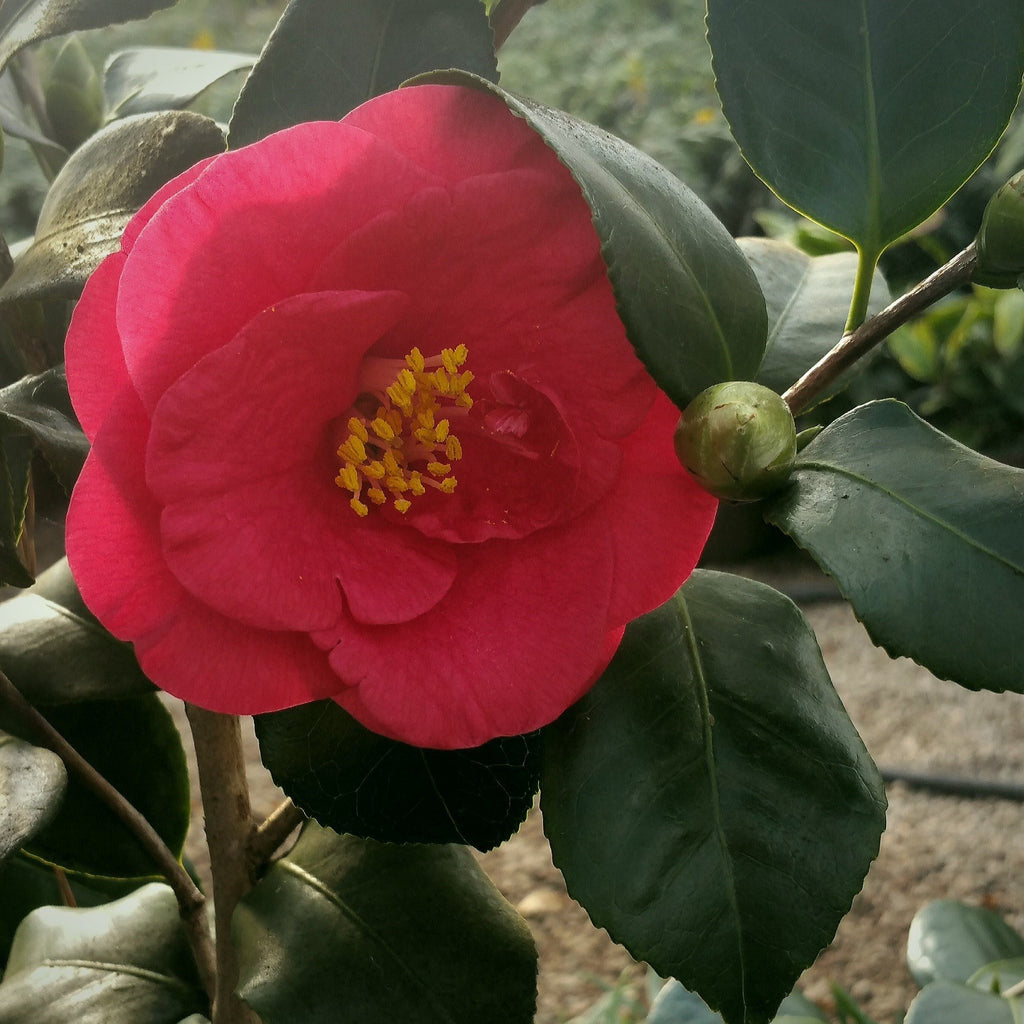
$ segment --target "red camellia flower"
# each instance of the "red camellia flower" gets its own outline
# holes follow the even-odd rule
[[[198,165],[163,188],[130,222],[120,246],[93,274],[75,313],[67,345],[68,384],[92,450],[72,498],[67,534],[68,556],[85,601],[111,633],[133,643],[142,668],[162,689],[210,710],[253,715],[330,697],[377,733],[420,746],[457,749],[541,727],[581,696],[608,664],[627,622],[665,601],[691,572],[710,528],[716,504],[681,470],[672,447],[678,412],[648,376],[623,332],[587,205],[571,175],[541,139],[494,96],[464,88],[425,85],[377,97],[337,123],[306,123]]]

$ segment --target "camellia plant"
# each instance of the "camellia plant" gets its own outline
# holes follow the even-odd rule
[[[723,109],[747,162],[785,203],[850,240],[857,250],[813,258],[782,242],[732,238],[692,191],[647,156],[596,127],[501,88],[496,53],[533,3],[517,0],[290,0],[260,55],[151,48],[113,55],[100,78],[72,37],[43,87],[29,58],[42,40],[147,15],[171,0],[26,0],[0,6],[0,118],[53,175],[34,236],[7,258],[0,298],[3,582],[23,590],[0,607],[0,920],[6,967],[0,987],[0,1022],[140,1024],[374,1022],[528,1024],[535,1016],[537,955],[527,927],[473,859],[514,834],[539,793],[545,831],[570,893],[616,941],[733,1024],[766,1024],[837,929],[877,852],[886,809],[881,779],[831,684],[812,631],[792,601],[761,583],[696,568],[720,500],[753,502],[836,580],[876,643],[970,689],[1024,692],[1024,472],[965,449],[891,399],[859,406],[818,432],[797,432],[794,417],[843,387],[859,360],[898,327],[971,279],[1012,289],[1024,273],[1021,190],[1013,184],[995,197],[976,243],[891,305],[876,264],[886,247],[935,213],[989,155],[1014,111],[1024,73],[1024,6],[1018,1],[708,0],[707,27]],[[212,909],[180,859],[190,814],[185,753],[157,689],[184,701],[195,743],[212,874]],[[252,821],[238,725],[253,715],[263,762],[289,799],[265,821]],[[67,492],[66,558],[36,574],[35,504],[62,507]],[[247,74],[226,127],[188,108],[208,86],[239,70]],[[974,998],[1018,1013],[1015,999],[963,988],[957,1013]]]

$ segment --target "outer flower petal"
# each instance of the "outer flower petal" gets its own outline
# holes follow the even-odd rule
[[[275,134],[259,144],[221,155],[191,184],[168,199],[139,233],[122,276],[117,318],[129,372],[146,408],[152,410],[165,389],[205,355],[219,347],[261,310],[302,291],[328,249],[384,209],[398,208],[430,180],[386,144],[346,124],[311,123]],[[238,260],[244,253],[244,273]]]
[[[613,554],[608,536],[570,527],[544,531],[521,540],[487,542],[465,556],[451,591],[435,609],[411,622],[393,627],[365,627],[342,622],[339,634],[315,636],[317,642],[330,647],[330,663],[346,686],[333,698],[372,729],[413,745],[448,749],[477,746],[496,736],[525,733],[548,723],[586,691],[611,657],[609,633],[607,613]]]
[[[341,616],[344,596],[354,617],[372,623],[402,622],[431,608],[445,595],[455,575],[455,554],[432,544],[413,530],[360,521],[333,480],[339,468],[332,423],[347,412],[358,392],[358,370],[363,354],[403,312],[408,300],[399,293],[314,293],[297,296],[261,313],[227,345],[201,360],[165,393],[154,413],[148,452],[147,481],[163,508],[161,527],[164,555],[173,572],[190,591],[223,614],[263,629],[313,630],[327,628]],[[245,586],[239,586],[239,566],[245,566]]]

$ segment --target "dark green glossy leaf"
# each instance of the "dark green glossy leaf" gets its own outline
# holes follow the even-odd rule
[[[4,66],[17,51],[30,43],[71,32],[100,27],[146,17],[158,10],[171,6],[176,0],[6,0],[0,7],[0,67]]]
[[[64,898],[57,876],[57,869],[26,856],[22,853],[16,853],[0,865],[0,964],[5,963],[16,929],[26,915],[39,906],[63,906]],[[90,879],[88,883],[71,875],[66,880],[77,906],[82,907],[96,906],[128,893],[142,884],[138,881],[122,881],[114,884],[111,880]]]
[[[71,745],[143,814],[175,854],[181,853],[190,818],[189,783],[185,756],[175,724],[156,694],[117,701],[94,701],[44,709],[46,717]],[[98,876],[125,877],[153,876],[157,870],[136,839],[116,817],[74,776],[69,778],[67,794],[54,820],[23,846],[24,852],[69,870]],[[23,726],[5,716],[0,725],[15,734],[24,735]]]
[[[965,983],[981,968],[996,961],[1024,956],[1024,939],[997,914],[984,908],[971,906],[952,900],[937,900],[928,904],[917,912],[910,926],[907,949],[908,968],[921,988],[937,979]]]
[[[937,675],[972,689],[1024,692],[1024,648],[1021,644],[1020,610],[1024,605],[1024,470],[1010,468],[967,449],[925,423],[899,402],[888,400],[861,406],[835,421],[799,453],[790,486],[767,508],[766,517],[786,532],[833,577],[876,643],[894,656],[909,656]]]
[[[590,206],[620,314],[632,344],[658,384],[681,409],[708,386],[723,381],[753,379],[763,355],[767,330],[765,303],[750,266],[722,225],[692,191],[650,157],[600,129],[464,74],[428,75],[418,81],[450,82],[485,89],[499,96],[513,113],[527,121],[570,169]]]
[[[57,754],[0,731],[0,862],[5,859],[53,818],[63,797],[67,781],[67,774],[63,764]]]
[[[26,567],[20,555],[20,544],[25,524],[31,477],[32,443],[30,439],[22,436],[3,436],[3,422],[0,416],[0,583],[21,587],[32,586],[33,577]]]
[[[1024,21],[1018,0],[969,0],[951,5],[947,0],[864,0],[814,5],[812,18],[806,0],[708,0],[708,33],[722,106],[742,151],[757,174],[792,207],[849,238],[875,256],[889,243],[929,217],[977,168],[993,148],[1014,109],[1024,71]]]
[[[630,624],[614,660],[590,693],[545,731],[541,791],[545,828],[570,894],[584,906],[595,923],[662,975],[675,977],[733,1024],[766,1024],[803,970],[832,938],[877,851],[886,808],[882,782],[830,682],[813,634],[793,602],[760,583],[698,570],[669,603]]]
[[[239,993],[267,1024],[336,1024],[341,1006],[347,1019],[373,1024],[400,1021],[407,1024],[531,1024],[536,1000],[536,951],[526,924],[500,895],[465,846],[394,846],[337,834],[309,823],[288,857],[276,862],[234,913],[233,934],[240,961]]]
[[[37,298],[77,298],[88,276],[105,256],[117,249],[122,231],[130,218],[163,184],[203,159],[225,148],[220,128],[210,119],[188,111],[167,111],[116,121],[94,135],[67,160],[51,187],[41,211],[33,243],[15,262],[14,272],[0,291],[0,302]]]
[[[169,887],[151,883],[115,902],[93,908],[44,907],[33,912],[18,928],[0,991],[0,1024],[124,1024],[175,1024],[188,1014],[207,1009],[178,912],[177,903]]]
[[[103,88],[108,115],[118,117],[186,107],[208,88],[229,74],[250,69],[257,59],[254,55],[180,47],[141,47],[112,53],[105,66]]]
[[[39,374],[28,376],[0,390],[0,432],[11,432],[25,435],[32,440],[44,456],[62,484],[70,491],[76,480],[88,452],[89,444],[77,422],[70,401],[64,367],[59,366]]]
[[[763,238],[739,238],[737,242],[753,269],[765,298],[769,325],[767,347],[755,380],[781,394],[832,348],[843,336],[859,260],[853,252],[842,252],[814,257],[787,243]],[[881,273],[875,270],[868,315],[874,315],[889,303],[889,291]],[[842,388],[845,377],[828,392],[818,397],[819,402]]]
[[[539,781],[539,755],[536,735],[496,739],[482,746],[466,750],[425,750],[394,741],[367,730],[334,702],[322,701],[255,718],[262,759],[275,781],[308,816],[336,831],[387,842],[464,843],[485,851],[506,840],[523,821],[533,801]]]
[[[151,693],[154,687],[143,674],[130,647],[112,637],[84,607],[65,558],[41,574],[33,589],[0,604],[0,665],[26,698],[35,705],[55,705],[125,697]]]
[[[1020,1000],[1008,1000],[998,995],[980,992],[976,989],[946,981],[937,981],[925,987],[911,1003],[904,1024],[1020,1024],[1024,1008]]]
[[[480,0],[291,0],[243,88],[231,118],[228,140],[232,149],[251,143],[277,130],[305,121],[339,119],[364,101],[394,89],[411,76],[437,69],[461,68],[496,82],[497,72],[491,31]]]

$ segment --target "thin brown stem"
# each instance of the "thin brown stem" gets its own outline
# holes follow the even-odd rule
[[[934,302],[968,281],[977,263],[976,246],[972,243],[922,282],[850,333],[845,335],[818,363],[809,370],[782,396],[794,414],[801,412],[844,371],[892,333],[897,328]]]
[[[490,15],[490,22],[494,37],[494,48],[496,52],[505,43],[510,35],[531,7],[543,0],[498,0]]]
[[[247,847],[247,855],[251,872],[254,876],[259,873],[270,858],[294,830],[306,820],[304,813],[295,806],[290,799],[284,799],[251,834]]]
[[[205,898],[183,867],[146,818],[109,782],[86,761],[23,696],[5,674],[0,670],[0,701],[8,706],[31,730],[38,742],[58,755],[68,769],[103,802],[132,833],[164,877],[176,896],[180,913],[203,981],[212,999],[214,984],[214,951],[204,914]]]
[[[195,744],[212,877],[216,932],[217,983],[212,1016],[212,1024],[258,1024],[258,1017],[233,993],[239,978],[238,962],[231,936],[231,919],[238,902],[252,888],[253,880],[246,854],[246,848],[253,826],[239,721],[237,717],[210,712],[187,703],[186,710]]]

